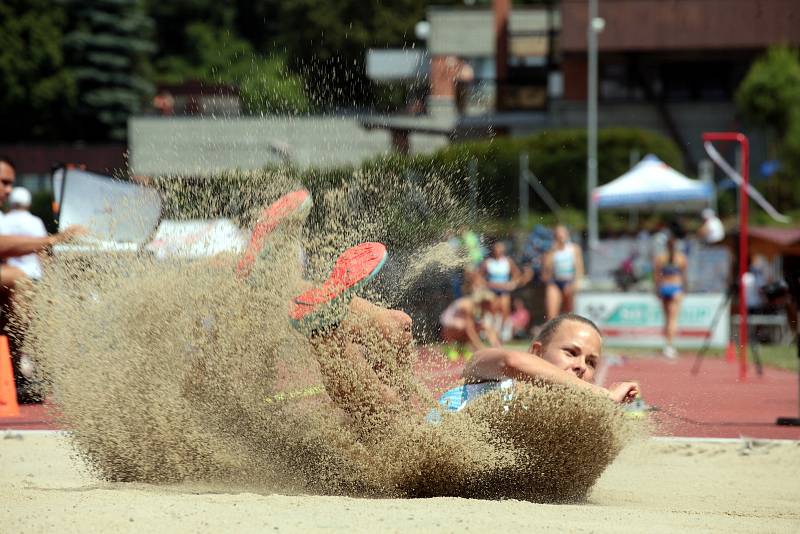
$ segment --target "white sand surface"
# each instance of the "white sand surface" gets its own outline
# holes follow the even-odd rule
[[[3,532],[314,532],[319,531],[376,532],[537,532],[548,531],[591,532],[674,532],[689,528],[696,532],[800,532],[800,442],[722,442],[652,440],[627,448],[601,478],[587,503],[579,505],[546,505],[515,501],[491,501],[450,498],[399,500],[267,494],[250,488],[167,487],[99,482],[86,474],[63,437],[52,433],[0,433],[0,523]]]

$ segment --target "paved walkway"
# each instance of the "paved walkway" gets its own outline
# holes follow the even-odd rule
[[[798,392],[797,375],[791,372],[767,368],[761,378],[751,371],[748,382],[738,383],[736,364],[727,364],[722,359],[710,358],[704,362],[699,375],[690,375],[692,360],[688,355],[671,362],[662,358],[635,358],[622,356],[608,358],[609,366],[603,373],[605,383],[626,380],[638,380],[642,386],[645,401],[656,409],[651,416],[656,425],[655,432],[660,435],[702,437],[738,437],[800,439],[800,427],[782,427],[775,425],[775,418],[782,416],[798,416]],[[437,394],[454,385],[458,384],[463,362],[449,362],[436,351],[424,347],[420,352],[417,373],[424,378],[430,389]],[[22,405],[20,418],[0,418],[0,429],[57,429],[47,405]]]

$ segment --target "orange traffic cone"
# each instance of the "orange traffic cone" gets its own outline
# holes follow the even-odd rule
[[[736,348],[733,342],[729,342],[726,348],[725,355],[725,361],[730,364],[735,363],[736,359]]]
[[[14,417],[20,414],[18,402],[17,403],[16,391],[8,340],[7,336],[0,336],[0,417]]]

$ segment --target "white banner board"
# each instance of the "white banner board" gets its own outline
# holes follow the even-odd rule
[[[208,257],[224,252],[239,254],[247,245],[248,236],[241,229],[228,219],[216,219],[212,220],[162,220],[154,238],[145,248],[161,260],[168,257],[197,258]]]
[[[55,199],[60,204],[59,223],[59,231],[75,224],[85,226],[94,240],[121,243],[132,243],[144,245],[158,225],[161,209],[160,195],[154,190],[135,184],[80,170],[70,169],[54,178],[54,185],[61,186],[60,191],[55,191]]]
[[[612,346],[660,348],[664,346],[663,330],[664,316],[661,302],[654,294],[642,293],[578,293],[575,302],[575,312],[594,321],[603,333],[605,345]],[[725,294],[688,294],[682,300],[675,343],[676,348],[697,348],[701,347],[710,331],[713,319],[725,300]],[[729,340],[730,318],[729,308],[725,306],[711,334],[711,347],[725,348]]]

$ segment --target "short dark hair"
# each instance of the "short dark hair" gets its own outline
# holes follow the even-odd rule
[[[586,317],[573,313],[564,313],[546,322],[537,336],[534,341],[539,343],[543,346],[547,345],[550,341],[562,323],[566,321],[570,321],[579,322],[587,325],[594,329],[602,339],[602,334],[596,324]]]
[[[16,171],[16,166],[14,163],[12,159],[7,156],[3,155],[0,154],[0,163],[5,163],[10,166],[10,167]]]

